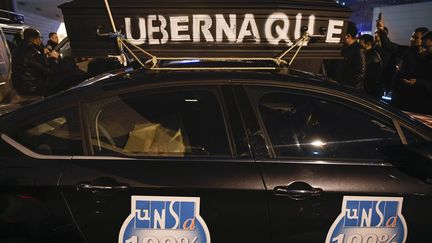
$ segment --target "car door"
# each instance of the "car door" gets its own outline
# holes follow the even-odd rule
[[[213,242],[269,242],[269,223],[265,190],[259,171],[253,162],[233,95],[229,87],[224,87],[224,91],[216,86],[203,86],[183,85],[178,86],[131,91],[84,102],[83,109],[86,118],[90,156],[74,158],[65,170],[60,181],[61,187],[76,220],[88,242],[150,242],[172,243]]]
[[[429,180],[407,171],[425,163],[424,159],[411,157],[403,167],[390,159],[403,148],[399,125],[392,120],[368,108],[357,104],[347,99],[343,99],[317,92],[307,92],[296,88],[292,89],[277,87],[248,86],[245,97],[250,103],[258,122],[257,131],[252,131],[258,141],[265,141],[266,146],[258,146],[255,154],[262,155],[257,160],[266,187],[270,210],[272,242],[325,242],[330,243],[391,242],[429,242],[429,226],[428,222],[432,215],[432,187]]]
[[[29,109],[25,109],[0,119],[1,134],[0,145],[0,242],[82,242],[82,237],[74,223],[65,201],[57,187],[58,182],[65,164],[70,160],[72,154],[82,154],[83,148],[78,110],[76,105],[64,107],[60,110],[51,110],[40,115],[40,111],[48,108],[43,105],[34,105]]]

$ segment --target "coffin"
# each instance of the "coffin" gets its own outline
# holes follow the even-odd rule
[[[315,36],[301,51],[298,58],[315,59],[331,59],[340,57],[341,41],[346,32],[347,22],[351,12],[348,8],[337,4],[332,0],[262,1],[236,0],[231,1],[223,0],[208,0],[204,1],[192,0],[161,0],[157,1],[135,0],[109,0],[110,7],[116,27],[127,40],[156,56],[167,57],[273,57],[288,48],[301,35],[302,29],[308,29],[308,33]],[[116,38],[102,37],[97,34],[98,28],[102,34],[113,32],[108,13],[103,0],[76,0],[60,5],[63,14],[67,31],[74,54],[78,56],[102,56],[119,54]],[[137,49],[133,48],[134,53],[142,54]]]

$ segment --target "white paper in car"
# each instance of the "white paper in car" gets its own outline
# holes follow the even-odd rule
[[[139,153],[170,154],[183,155],[185,152],[185,146],[180,129],[176,131],[168,129],[163,127],[159,124],[139,124],[135,126],[133,131],[129,133],[129,138],[124,149],[126,151],[134,153]]]

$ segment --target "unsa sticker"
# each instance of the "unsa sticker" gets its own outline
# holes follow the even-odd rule
[[[341,213],[330,228],[326,238],[326,243],[360,243],[364,242],[371,243],[405,243],[407,236],[407,227],[406,222],[402,214],[402,208],[403,198],[399,197],[372,197],[350,196],[345,196],[343,200]]]
[[[119,236],[119,243],[210,243],[210,235],[207,226],[199,213],[200,198],[194,197],[165,197],[143,196],[131,196],[131,213],[124,222],[121,228]]]

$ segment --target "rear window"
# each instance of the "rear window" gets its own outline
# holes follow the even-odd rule
[[[174,92],[148,93],[134,93],[121,95],[90,103],[86,105],[91,133],[91,142],[94,154],[99,155],[155,156],[172,156],[176,157],[195,156],[217,156],[222,157],[231,156],[231,150],[229,144],[226,127],[217,95],[210,90],[184,91],[179,90]]]
[[[347,158],[352,159],[383,159],[381,148],[387,145],[401,144],[398,134],[390,121],[383,120],[348,106],[316,97],[279,92],[271,92],[260,97],[258,101],[258,108],[264,126],[271,141],[272,148],[277,157]]]
[[[37,153],[45,155],[83,155],[83,148],[80,121],[77,107],[73,107],[38,118],[17,129],[15,133],[13,133],[11,137],[26,147]]]

